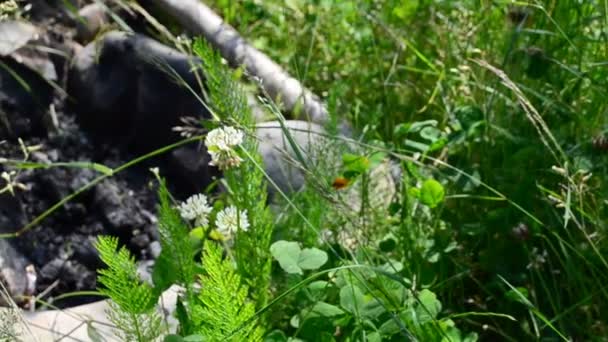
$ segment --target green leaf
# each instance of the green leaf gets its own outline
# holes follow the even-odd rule
[[[332,334],[334,333],[335,329],[334,325],[332,321],[324,317],[318,317],[308,318],[301,322],[298,337],[299,337],[306,341],[332,341]]]
[[[203,336],[195,334],[196,335],[191,335],[184,337],[175,334],[171,334],[166,336],[165,337],[163,341],[164,342],[203,342],[207,339]]]
[[[524,287],[517,287],[514,289],[510,289],[510,290],[506,292],[505,296],[509,299],[513,301],[521,303],[525,305],[528,305],[529,301],[527,298],[529,297],[528,292],[528,290]]]
[[[419,4],[419,0],[402,0],[400,5],[393,8],[393,14],[397,17],[401,19],[406,20],[410,18],[415,14]]]
[[[429,127],[424,127],[420,132],[420,136],[425,139],[433,143],[440,139],[442,135],[442,134],[441,130],[440,130],[435,127],[427,126]]]
[[[328,289],[331,288],[331,284],[329,282],[322,280],[318,280],[320,281],[315,281],[310,283],[307,287],[307,289],[309,293],[310,299],[315,300],[313,301],[321,300],[327,296]]]
[[[379,331],[383,337],[384,336],[389,337],[393,335],[398,333],[400,330],[400,328],[394,318],[389,318],[380,326]]]
[[[430,126],[434,127],[439,123],[435,120],[427,120],[423,121],[409,123],[403,123],[396,126],[393,133],[395,138],[399,138],[409,133],[419,132],[422,128]]]
[[[317,248],[307,248],[302,250],[297,242],[292,242],[281,240],[272,244],[270,248],[271,254],[279,263],[282,269],[291,274],[303,274],[303,270],[312,270],[317,269],[326,263],[328,259],[327,253]]]
[[[366,341],[371,342],[380,342],[382,341],[382,337],[381,336],[378,332],[374,331],[375,332],[368,333],[366,337]]]
[[[288,273],[292,273],[303,274],[302,269],[298,265],[301,250],[297,242],[292,242],[281,240],[271,244],[270,251],[272,255],[279,263],[282,269]]]
[[[305,270],[312,270],[317,269],[324,265],[328,261],[328,256],[326,252],[316,248],[306,248],[301,251],[298,260],[298,266]]]
[[[218,244],[210,242],[205,244],[202,259],[205,272],[201,277],[202,288],[197,295],[197,300],[192,303],[193,308],[192,323],[195,328],[195,332],[204,336],[211,341],[223,341],[230,333],[233,337],[229,340],[240,341],[258,341],[262,339],[263,329],[258,325],[254,304],[248,299],[249,291],[247,286],[243,284],[239,274],[230,260],[223,257],[224,249]]]
[[[341,307],[355,316],[359,316],[362,309],[365,304],[365,299],[364,295],[361,290],[357,287],[351,284],[341,287],[340,294],[340,303]]]
[[[178,335],[174,334],[171,334],[164,337],[163,342],[184,342],[184,338]]]
[[[266,335],[264,339],[264,342],[287,342],[288,340],[286,335],[280,330],[273,330],[273,331]]]
[[[419,306],[416,308],[416,312],[420,325],[430,321],[436,319],[442,308],[441,303],[437,299],[436,295],[428,289],[424,289],[418,293]]]
[[[404,144],[406,147],[410,147],[417,150],[421,152],[427,152],[429,149],[429,145],[427,144],[422,143],[409,139],[405,139]]]
[[[379,165],[386,159],[387,155],[386,153],[382,152],[376,152],[372,154],[369,157],[370,168],[372,168],[372,169]]]
[[[385,304],[380,300],[376,298],[372,298],[372,299],[366,302],[363,306],[361,312],[361,316],[371,319],[375,319],[386,312]]]
[[[419,199],[420,197],[420,189],[412,187],[408,189],[408,195],[413,198]]]
[[[319,316],[326,317],[333,317],[343,315],[345,312],[341,309],[338,307],[331,304],[329,304],[325,302],[316,302],[310,310],[310,314],[315,314]]]
[[[396,248],[397,244],[397,240],[395,236],[391,233],[390,233],[386,235],[385,235],[381,241],[379,243],[379,249],[384,252],[390,252],[394,250]]]
[[[455,109],[454,114],[461,124],[464,130],[466,131],[476,123],[484,119],[484,115],[481,109],[477,107],[468,105],[466,106],[459,107]]]
[[[189,233],[189,235],[191,239],[191,241],[196,243],[201,241],[204,239],[205,235],[205,231],[203,227],[195,227],[197,228],[193,228]]]
[[[431,208],[434,208],[444,200],[445,192],[443,186],[437,181],[433,179],[427,179],[423,184],[420,190],[420,201]]]
[[[290,320],[290,326],[297,329],[298,328],[300,327],[300,317],[297,313],[296,315],[293,315]]]
[[[360,156],[347,153],[342,155],[343,164],[345,169],[345,173],[360,174],[364,173],[369,169],[370,165],[369,159],[364,156]]]
[[[390,259],[389,260],[389,261],[378,268],[382,270],[383,271],[392,274],[397,274],[397,273],[402,271],[404,267],[402,263],[396,260]]]
[[[154,308],[160,293],[155,291],[150,285],[140,280],[137,273],[137,267],[134,256],[124,246],[118,249],[118,238],[107,236],[98,236],[95,246],[99,252],[100,258],[108,267],[99,271],[98,281],[103,286],[100,291],[104,294],[109,296],[120,308],[123,311],[135,317],[136,315],[148,313]]]
[[[188,332],[192,330],[193,329],[192,324],[192,323],[189,316],[188,315],[185,305],[184,305],[182,300],[178,297],[176,304],[175,315],[179,323],[180,329],[184,332]]]
[[[433,253],[432,253],[426,257],[426,260],[430,263],[435,263],[439,261],[440,254],[437,252]]]
[[[436,151],[442,148],[446,145],[448,141],[447,138],[442,137],[433,142],[429,147],[427,152],[429,153],[432,152]]]
[[[169,288],[172,284],[176,283],[178,279],[177,274],[173,268],[173,262],[169,259],[172,257],[168,254],[167,250],[163,249],[160,254],[158,258],[156,259],[152,273],[152,278],[155,290],[157,293],[161,293],[165,290]]]

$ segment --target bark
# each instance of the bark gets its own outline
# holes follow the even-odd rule
[[[295,108],[301,106],[299,118],[317,123],[325,123],[328,119],[328,113],[325,105],[317,96],[302,86],[300,82],[291,76],[267,56],[247,43],[236,30],[226,23],[207,6],[199,0],[154,0],[158,5],[172,15],[186,28],[196,34],[202,35],[210,44],[216,48],[229,63],[234,66],[244,65],[248,74],[260,80],[265,91],[276,101],[282,104],[286,110],[293,112]]]

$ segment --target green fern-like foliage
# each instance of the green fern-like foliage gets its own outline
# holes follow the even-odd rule
[[[233,119],[237,124],[246,125],[252,123],[252,118],[246,95],[243,91],[241,86],[227,66],[222,63],[222,58],[220,54],[212,49],[205,41],[199,38],[195,42],[193,48],[195,53],[201,58],[207,86],[209,90],[208,94],[209,100],[214,110],[221,120]]]
[[[141,281],[138,276],[136,262],[132,255],[123,247],[118,250],[118,239],[114,237],[100,236],[97,241],[96,247],[100,254],[101,259],[108,267],[99,271],[98,281],[104,286],[99,290],[110,297],[112,301],[108,315],[109,319],[116,325],[120,332],[120,339],[126,341],[154,341],[161,334],[161,319],[154,309],[158,299],[158,293],[149,285]]]
[[[257,140],[253,136],[253,126],[254,122],[245,92],[231,70],[223,63],[220,55],[200,38],[194,43],[194,51],[201,57],[209,91],[209,99],[214,110],[221,120],[227,122],[232,125],[236,124],[248,133],[241,147],[243,153],[247,160],[237,168],[228,170],[223,174],[228,185],[231,202],[241,209],[246,209],[251,227],[248,232],[238,232],[235,241],[235,255],[239,273],[251,290],[251,297],[255,300],[258,310],[267,304],[272,259],[269,251],[273,225],[272,216],[267,206],[267,195],[265,177],[262,166],[262,159],[258,152]]]
[[[165,269],[171,269],[170,279],[157,277],[154,280],[164,280],[164,284],[155,284],[163,289],[168,288],[173,281],[182,284],[189,290],[189,286],[193,283],[196,268],[194,260],[195,251],[190,242],[189,235],[189,227],[185,224],[176,208],[172,205],[171,198],[164,181],[161,181],[158,194],[160,203],[159,214],[159,228],[160,240],[162,247],[162,251],[157,262],[165,263]]]
[[[263,330],[256,324],[254,304],[247,300],[248,291],[247,287],[241,284],[241,279],[230,261],[222,259],[222,249],[214,243],[206,243],[203,258],[204,273],[201,278],[202,288],[198,297],[199,301],[193,310],[193,322],[196,327],[197,333],[203,336],[206,341],[262,341]]]

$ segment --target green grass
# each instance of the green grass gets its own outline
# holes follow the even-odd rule
[[[402,275],[432,289],[443,303],[443,312],[458,313],[472,311],[504,313],[516,317],[516,322],[490,317],[469,316],[455,319],[459,326],[487,337],[497,336],[514,340],[570,337],[581,341],[608,335],[606,238],[606,149],[593,140],[606,134],[608,123],[607,107],[608,5],[605,1],[545,1],[523,2],[497,1],[283,1],[273,0],[240,2],[216,0],[212,5],[240,32],[331,104],[332,111],[351,120],[367,142],[377,142],[407,158],[420,151],[422,166],[404,161],[404,194],[423,178],[434,177],[445,185],[448,197],[442,206],[429,210],[413,203],[400,203],[399,222],[384,223],[367,241],[371,247],[386,234],[395,235],[399,246],[388,255],[404,263]],[[319,206],[313,190],[295,199],[315,224],[320,224],[335,212]],[[312,242],[314,238],[299,230],[290,230],[291,238]],[[298,219],[286,214],[286,226],[297,224]],[[411,123],[428,121],[422,129],[412,129]],[[563,169],[562,173],[552,170],[553,166]]]
[[[316,160],[294,157],[307,174],[307,188],[295,194],[278,194],[272,211],[266,205],[266,177],[253,138],[238,148],[244,163],[224,175],[225,193],[214,199],[217,208],[231,204],[248,211],[251,229],[236,233],[236,241],[216,244],[211,227],[190,231],[173,207],[167,190],[161,190],[164,251],[173,248],[172,258],[160,258],[152,296],[177,281],[187,287],[178,314],[182,335],[202,334],[211,340],[257,338],[264,334],[269,341],[287,341],[289,337],[313,341],[368,341],[581,340],[605,340],[608,335],[607,177],[608,1],[474,1],[386,0],[382,1],[298,0],[215,1],[209,2],[249,40],[327,101],[332,114],[350,120],[361,138],[355,139],[331,137],[318,147]],[[195,50],[203,57],[213,108],[221,121],[205,125],[233,125],[250,132],[253,125],[240,87],[215,54],[200,45]],[[148,154],[110,171],[97,165],[66,163],[46,165],[8,161],[16,167],[91,167],[103,174],[82,190],[139,162],[187,141]],[[66,197],[23,229],[29,229],[77,194]],[[128,273],[124,284],[143,286]],[[192,262],[193,249],[208,256]],[[123,262],[133,269],[134,261],[125,253]],[[345,189],[336,190],[337,180],[350,183]],[[391,168],[402,171],[396,178],[388,175]],[[269,111],[282,118],[278,110],[269,104]],[[203,291],[192,283],[200,280]],[[110,257],[116,245],[105,252]],[[112,269],[119,276],[119,264]]]

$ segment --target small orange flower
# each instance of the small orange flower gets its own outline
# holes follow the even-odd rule
[[[343,189],[349,185],[350,181],[349,179],[339,176],[340,177],[336,177],[332,184],[332,187],[337,190]]]

